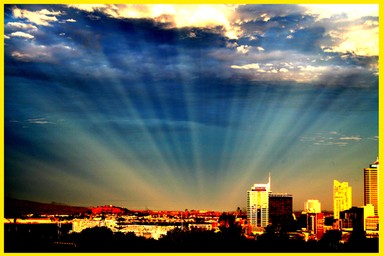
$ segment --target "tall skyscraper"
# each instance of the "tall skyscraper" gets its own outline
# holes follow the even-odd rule
[[[378,190],[379,168],[379,162],[377,158],[377,161],[376,161],[367,168],[364,168],[364,205],[371,204],[374,206],[374,212],[377,217],[378,213]]]
[[[260,231],[268,225],[269,219],[269,204],[270,182],[270,176],[267,184],[254,184],[251,190],[247,191],[247,215],[248,223],[252,231]]]
[[[334,212],[334,219],[340,219],[340,212],[346,210],[350,209],[352,206],[352,189],[349,185],[348,187],[348,182],[340,182],[336,180],[334,180],[333,192]]]
[[[292,195],[287,193],[270,193],[269,198],[269,222],[274,225],[286,225],[289,221],[293,219],[292,215],[292,211],[293,199]]]
[[[304,211],[308,213],[321,213],[321,202],[320,204],[319,200],[309,199],[311,200],[306,200],[308,201],[304,203]]]

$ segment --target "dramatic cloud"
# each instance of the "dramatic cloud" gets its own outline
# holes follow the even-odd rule
[[[24,32],[18,31],[16,32],[14,32],[9,35],[12,37],[19,37],[28,39],[32,39],[35,37],[32,35]]]
[[[369,56],[378,56],[378,32],[378,5],[373,4],[369,5],[357,5],[332,5],[332,8],[326,5],[304,5],[308,9],[306,14],[317,16],[317,22],[327,28],[327,34],[331,40],[324,40],[322,47],[325,51],[332,52],[342,52],[340,53],[352,52],[358,55]],[[333,25],[336,19],[338,26]]]
[[[350,27],[342,33],[338,31],[330,31],[329,34],[334,42],[339,42],[339,44],[333,45],[322,45],[323,50],[326,52],[334,52],[347,53],[351,52],[358,55],[365,56],[377,56],[379,47],[378,34],[379,33],[378,26],[378,21],[374,26],[369,25],[367,26],[365,21],[363,24],[357,25]]]
[[[59,11],[50,11],[46,9],[43,9],[39,11],[29,11],[24,9],[20,9],[16,7],[12,10],[13,12],[13,16],[17,18],[20,18],[28,20],[28,21],[37,25],[46,26],[52,26],[50,23],[55,22],[59,20],[55,17],[60,15],[64,14],[63,13]]]
[[[320,4],[309,4],[307,5],[300,5],[306,8],[306,14],[315,15],[319,19],[327,19],[336,18],[336,20],[354,20],[359,19],[370,16],[374,17],[378,17],[378,4],[347,4],[349,5],[341,4],[334,4],[330,5]]]
[[[27,62],[38,59],[44,59],[47,55],[48,54],[42,53],[24,53],[16,51],[13,51],[11,54],[11,56],[18,60]]]
[[[322,132],[317,134],[313,137],[301,137],[300,140],[302,142],[307,142],[315,144],[313,145],[324,146],[339,146],[344,147],[348,145],[350,143],[356,143],[361,141],[364,139],[360,137],[362,136],[346,136],[333,131],[334,132],[330,132],[326,133]],[[365,138],[366,141],[370,138]]]
[[[349,140],[356,141],[360,141],[362,138],[358,136],[351,136],[349,137],[342,137],[338,139],[341,140]]]
[[[244,70],[254,69],[258,70],[260,69],[260,65],[256,63],[252,63],[254,64],[248,64],[240,66],[236,65],[232,65],[231,68],[236,69],[246,69]]]
[[[46,119],[48,118],[34,118],[32,119],[28,119],[27,122],[29,124],[35,124],[39,125],[50,124],[54,124]]]
[[[7,28],[18,30],[22,29],[23,30],[30,30],[34,31],[37,30],[37,27],[31,24],[24,23],[20,22],[9,22],[4,26]]]
[[[60,45],[52,45],[48,46],[35,44],[31,43],[25,48],[20,51],[15,51],[17,50],[11,52],[11,56],[21,61],[32,62],[30,61],[37,62],[55,63],[59,64],[61,59],[62,60],[67,57],[72,55],[76,54],[72,48],[66,45],[58,44]],[[28,38],[26,34],[22,36]]]
[[[217,4],[211,5],[193,5],[179,4],[177,5],[161,4],[159,5],[69,5],[70,7],[79,9],[88,12],[93,12],[98,11],[110,17],[121,19],[128,18],[136,18],[134,19],[147,18],[154,19],[155,21],[166,25],[171,28],[196,27],[212,27],[221,26],[226,30],[225,35],[230,38],[237,38],[237,29],[231,26],[231,21],[236,5],[221,5]]]

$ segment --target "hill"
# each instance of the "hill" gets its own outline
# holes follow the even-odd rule
[[[90,211],[89,207],[70,206],[62,204],[54,203],[55,202],[49,203],[45,203],[37,202],[26,200],[22,200],[6,197],[4,204],[4,208],[5,212],[4,215],[6,218],[21,217],[29,214],[40,215],[71,215],[75,214],[86,213]]]

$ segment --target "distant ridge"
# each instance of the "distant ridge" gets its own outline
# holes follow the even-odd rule
[[[22,200],[8,197],[5,197],[4,208],[5,211],[3,215],[7,218],[22,217],[29,214],[42,215],[68,215],[84,213],[89,212],[90,208],[86,207],[74,206],[70,206],[58,203],[53,202],[49,204],[50,203],[44,203],[26,200]]]

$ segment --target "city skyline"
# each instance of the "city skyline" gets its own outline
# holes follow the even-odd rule
[[[5,196],[44,202],[58,201],[74,205],[98,205],[113,204],[128,208],[233,210],[247,205],[246,193],[252,185],[265,182],[271,173],[271,191],[293,194],[293,210],[300,210],[308,199],[319,199],[323,210],[333,210],[333,180],[346,181],[352,188],[352,206],[362,206],[364,202],[364,169],[376,160],[378,152],[378,4],[365,5],[231,5],[5,5],[4,18],[5,168],[4,172]]]

